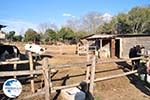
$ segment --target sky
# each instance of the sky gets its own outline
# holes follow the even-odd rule
[[[0,0],[0,24],[3,24],[8,26],[2,30],[7,32],[12,31],[16,31],[18,35],[19,34],[23,34],[23,31],[25,31],[29,28],[32,28],[38,31],[38,25],[44,23],[56,24],[59,27],[65,23],[65,21],[66,21],[71,18],[78,19],[80,18],[89,12],[98,12],[102,14],[106,14],[105,13],[109,14],[113,16],[116,15],[121,12],[127,12],[134,7],[139,6],[145,6],[150,5],[150,0]]]

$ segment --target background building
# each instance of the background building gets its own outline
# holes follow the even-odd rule
[[[95,46],[96,48],[99,52],[99,54],[101,58],[105,57],[108,58],[110,57],[115,58],[113,57],[121,58],[125,58],[129,57],[129,52],[131,48],[137,45],[140,45],[141,47],[145,47],[145,49],[150,49],[150,35],[146,34],[139,34],[141,35],[137,34],[139,35],[97,35],[87,36],[84,38],[81,39],[86,39],[88,42],[89,47],[91,46]]]

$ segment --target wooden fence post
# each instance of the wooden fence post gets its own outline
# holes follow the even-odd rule
[[[86,75],[86,82],[90,81],[89,80],[90,72],[90,67],[87,63],[86,68],[87,66]],[[87,62],[91,61],[90,60],[90,56],[88,52],[87,54]]]
[[[33,71],[34,69],[33,60],[31,52],[28,52],[29,60],[30,71]],[[31,81],[31,89],[32,93],[35,93],[34,82],[33,78]],[[33,77],[33,74],[31,74],[31,77]]]
[[[91,93],[93,94],[94,81],[95,75],[95,71],[96,61],[96,57],[97,56],[93,55],[92,62],[91,70],[90,81],[90,87],[89,88]]]
[[[48,62],[48,58],[46,56],[44,59],[44,64],[43,68],[44,72],[43,74],[44,76],[45,90],[45,100],[50,100],[50,83],[49,79],[50,81],[49,73]]]

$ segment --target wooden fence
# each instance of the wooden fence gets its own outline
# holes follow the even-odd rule
[[[51,94],[52,93],[57,91],[58,90],[67,89],[65,88],[75,87],[79,85],[80,83],[81,82],[73,84],[64,86],[60,86],[54,87],[53,88],[50,75],[51,73],[51,69],[54,69],[69,68],[74,65],[78,65],[77,67],[82,67],[80,65],[84,65],[83,67],[86,67],[86,72],[85,81],[90,84],[89,88],[91,93],[93,94],[94,87],[94,82],[102,81],[104,80],[108,80],[124,76],[132,74],[137,73],[137,70],[132,70],[128,72],[118,74],[114,75],[111,75],[106,77],[96,78],[95,80],[95,68],[97,63],[106,63],[121,62],[125,62],[123,61],[130,62],[131,60],[140,59],[144,59],[141,57],[136,58],[121,60],[103,61],[98,61],[96,60],[96,56],[94,55],[91,57],[92,59],[88,56],[87,57],[87,61],[85,62],[77,63],[67,64],[52,66],[49,64],[48,63],[48,58],[46,57],[44,58],[44,62],[41,70],[34,70],[33,67],[33,62],[34,64],[31,53],[29,53],[29,60],[21,61],[14,61],[4,62],[0,62],[0,65],[13,64],[18,64],[29,63],[30,66],[30,70],[26,71],[16,71],[0,72],[0,77],[9,76],[14,76],[27,75],[31,75],[32,78],[34,74],[42,74],[44,77],[44,89],[40,91],[35,93],[34,82],[33,78],[32,80],[31,78],[31,90],[33,94],[23,97],[21,98],[24,99],[28,99],[32,97],[45,94],[45,100],[50,100]]]
[[[92,60],[91,59],[90,61],[88,56],[87,62],[77,63],[68,64],[58,65],[51,67],[52,68],[58,69],[65,68],[69,68],[74,66],[74,65],[78,65],[77,67],[81,67],[79,65],[84,65],[86,66],[82,66],[82,68],[83,67],[87,67],[86,72],[85,80],[83,80],[90,84],[89,88],[91,93],[93,94],[93,90],[94,90],[93,86],[94,82],[102,81],[116,78],[132,74],[137,73],[137,70],[132,70],[128,72],[118,74],[105,77],[100,78],[96,78],[95,80],[95,68],[97,63],[106,63],[121,62],[130,62],[132,60],[142,59],[142,57],[140,57],[128,59],[122,60],[124,59],[120,60],[104,61],[98,62],[96,61],[96,57],[97,56],[93,55]],[[56,90],[59,90],[69,88],[78,86],[80,83],[81,82],[70,85],[63,86],[51,87],[51,92],[56,92]]]
[[[1,60],[0,65],[9,65],[11,64],[15,66],[16,67],[17,64],[29,64],[30,68],[30,70],[26,70],[18,71],[15,69],[13,70],[15,71],[8,71],[0,72],[0,77],[13,76],[16,78],[16,76],[29,75],[32,77],[34,77],[33,75],[43,74],[44,78],[44,81],[45,85],[44,90],[39,92],[35,93],[35,87],[34,89],[35,83],[34,85],[34,81],[32,78],[30,82],[31,82],[31,92],[34,94],[30,95],[27,96],[21,98],[23,99],[27,99],[37,95],[45,94],[45,100],[49,100],[50,96],[50,91],[49,86],[50,88],[49,83],[49,75],[48,77],[49,73],[48,64],[49,63],[45,62],[44,63],[41,70],[34,70],[34,61],[33,61],[31,52],[29,52],[29,60],[25,60],[21,61],[17,60],[18,61],[12,60],[14,61],[2,61]],[[43,61],[47,61],[47,58],[43,58],[46,59]]]

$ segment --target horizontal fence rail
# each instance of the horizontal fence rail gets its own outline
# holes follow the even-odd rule
[[[45,100],[50,100],[51,93],[56,92],[57,92],[57,90],[67,89],[68,88],[75,87],[79,86],[80,83],[78,81],[78,83],[62,86],[52,86],[52,81],[50,75],[53,72],[50,70],[55,69],[69,68],[74,67],[83,67],[87,68],[86,71],[87,71],[85,75],[86,75],[86,79],[82,81],[84,81],[90,84],[89,88],[91,93],[93,94],[94,88],[94,83],[96,82],[108,80],[125,76],[137,73],[138,72],[137,70],[133,70],[126,72],[113,75],[105,76],[106,77],[95,78],[96,72],[96,64],[110,63],[123,62],[129,62],[133,60],[144,59],[146,58],[140,57],[133,58],[127,59],[119,59],[111,60],[107,61],[97,60],[95,55],[92,55],[90,58],[88,55],[87,60],[87,61],[80,62],[76,63],[64,64],[60,64],[54,65],[48,64],[48,59],[47,57],[43,59],[44,62],[42,66],[42,69],[36,70],[33,69],[34,65],[34,62],[32,58],[31,53],[29,53],[29,60],[19,61],[0,61],[0,65],[14,64],[22,64],[29,63],[30,69],[31,70],[15,71],[8,71],[0,72],[0,77],[11,76],[15,76],[13,75],[19,76],[26,75],[30,75],[30,77],[32,77],[36,74],[40,75],[42,74],[44,78],[44,88],[42,90],[35,93],[34,85],[34,81],[35,80],[31,79],[31,89],[33,94],[20,98],[23,99],[28,99],[32,97],[45,94]]]
[[[11,76],[17,75],[18,76],[26,75],[35,74],[42,74],[43,72],[43,70],[35,70],[31,71],[8,71],[0,72],[0,77]]]
[[[109,63],[122,62],[131,62],[133,60],[143,59],[143,57],[134,57],[136,58],[124,59],[118,59],[106,61],[97,61],[97,64]]]
[[[22,61],[0,61],[0,65],[4,65],[13,64],[24,64],[29,63],[29,60],[26,60]]]
[[[94,79],[94,83],[95,82],[103,81],[116,78],[129,75],[136,73],[137,73],[137,70],[133,70],[135,71],[130,71],[125,73],[115,74],[117,75],[112,75],[100,78],[98,78]],[[75,83],[77,84],[74,84],[63,86],[52,87],[52,92],[56,92],[58,90],[65,89],[73,87],[79,86],[80,83]],[[90,83],[90,81],[87,81],[87,83]],[[82,80],[85,81],[87,80]]]

